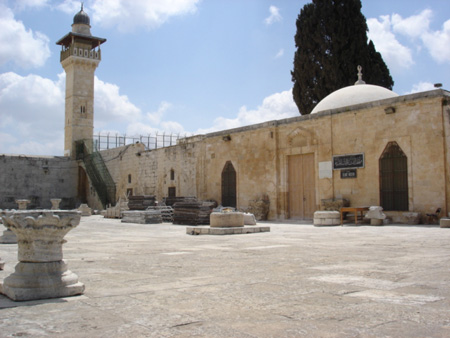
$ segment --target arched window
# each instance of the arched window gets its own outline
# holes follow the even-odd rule
[[[396,142],[389,142],[379,160],[380,190],[380,203],[384,210],[391,211],[409,211],[408,194],[408,182],[407,157]]]
[[[173,169],[171,169],[170,172],[170,180],[172,180],[172,182],[175,178],[175,173]]]
[[[230,160],[225,165],[222,174],[222,205],[225,207],[233,207],[235,208],[237,204],[236,199],[236,172]]]
[[[131,183],[132,179],[132,177],[130,173],[128,176],[128,183]]]

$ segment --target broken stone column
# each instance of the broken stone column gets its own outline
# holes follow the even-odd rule
[[[18,209],[21,210],[26,210],[27,208],[27,206],[30,202],[31,204],[31,201],[26,199],[18,199],[20,200],[15,200],[15,201],[18,205]]]
[[[86,204],[81,204],[79,208],[77,210],[81,212],[81,216],[91,216],[92,214],[92,209]]]
[[[61,199],[50,199],[52,205],[51,210],[59,210],[59,206],[61,201]]]
[[[63,259],[62,245],[65,241],[63,237],[80,223],[80,212],[75,211],[29,210],[23,211],[19,210],[3,217],[4,224],[18,236],[18,263],[15,268],[15,272],[5,278],[0,287],[0,292],[15,301],[22,301],[72,296],[84,293],[84,284],[80,283],[76,274],[68,270],[67,264]]]
[[[386,216],[382,211],[384,209],[380,206],[372,206],[368,208],[370,209],[369,210],[364,217],[370,219],[370,224],[372,225],[376,225],[378,226],[383,224],[383,220],[387,217]]]

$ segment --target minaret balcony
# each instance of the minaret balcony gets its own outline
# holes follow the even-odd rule
[[[71,46],[61,51],[60,58],[60,62],[61,62],[70,56],[80,57],[90,59],[97,60],[101,61],[101,50],[99,49],[86,49],[78,47]]]

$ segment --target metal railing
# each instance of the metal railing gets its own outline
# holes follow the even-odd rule
[[[146,150],[150,150],[176,145],[179,139],[187,137],[188,135],[180,136],[180,134],[166,133],[158,133],[146,135],[134,136],[121,135],[117,134],[112,134],[108,133],[104,134],[99,133],[93,136],[94,145],[94,149],[98,151],[116,148],[127,145],[139,142],[145,145]]]
[[[115,206],[116,190],[116,186],[100,153],[94,149],[92,149],[92,140],[82,140],[76,142],[76,156],[77,160],[83,160],[88,175],[92,184],[95,189],[104,208],[110,204]]]

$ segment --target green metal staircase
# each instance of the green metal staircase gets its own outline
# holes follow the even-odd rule
[[[116,201],[115,199],[116,195],[116,186],[100,153],[92,148],[92,140],[81,140],[76,142],[76,160],[83,160],[88,175],[92,184],[95,189],[100,200],[104,208],[106,208],[108,204],[115,205]]]

